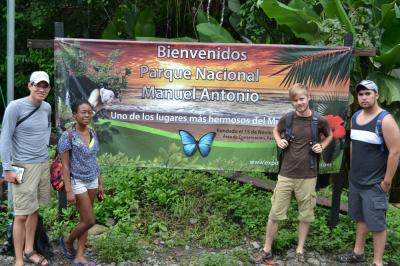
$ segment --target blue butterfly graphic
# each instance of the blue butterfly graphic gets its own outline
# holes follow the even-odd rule
[[[209,132],[203,135],[198,141],[187,131],[183,130],[179,130],[179,134],[181,138],[183,146],[183,150],[184,154],[188,157],[192,156],[196,151],[198,149],[202,157],[207,157],[211,150],[212,143],[217,133],[213,132]]]

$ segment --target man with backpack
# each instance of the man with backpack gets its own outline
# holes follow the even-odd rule
[[[384,265],[383,258],[386,240],[386,212],[388,207],[389,191],[391,186],[392,180],[398,166],[400,151],[400,135],[399,128],[393,116],[378,106],[378,87],[373,81],[367,80],[363,80],[356,87],[357,97],[361,110],[356,112],[352,118],[351,135],[351,166],[349,174],[349,217],[356,221],[356,234],[355,245],[353,251],[348,253],[338,255],[337,260],[343,263],[357,263],[366,261],[364,253],[366,238],[369,231],[372,231],[374,247],[374,256],[372,266],[380,266]]]
[[[39,206],[44,206],[49,205],[51,193],[50,188],[50,177],[48,147],[51,129],[50,117],[51,113],[51,108],[50,104],[44,101],[48,95],[50,90],[50,83],[48,74],[42,71],[36,71],[31,74],[28,88],[30,92],[29,96],[10,102],[5,111],[0,142],[3,171],[4,180],[12,184],[13,202],[13,210],[15,215],[13,227],[13,241],[15,252],[15,266],[24,265],[24,260],[32,263],[36,265],[49,265],[48,260],[33,250],[35,236],[38,220],[38,212]]]
[[[315,190],[317,178],[318,166],[318,155],[328,146],[332,139],[332,133],[328,123],[320,114],[311,110],[309,106],[310,96],[307,86],[300,84],[294,84],[289,90],[289,97],[295,110],[284,115],[279,121],[277,126],[273,130],[273,135],[278,147],[283,150],[283,157],[281,161],[281,167],[279,172],[277,184],[272,197],[272,206],[269,215],[266,231],[266,237],[263,252],[262,261],[268,265],[275,265],[271,250],[273,241],[278,230],[279,222],[287,218],[287,211],[290,205],[292,194],[294,192],[298,204],[299,214],[298,244],[296,250],[296,260],[301,264],[305,262],[304,251],[304,245],[309,229],[309,225],[314,219],[314,208],[316,204],[316,194]],[[324,141],[319,139],[320,134],[325,136]]]

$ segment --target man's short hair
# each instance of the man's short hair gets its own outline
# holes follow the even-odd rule
[[[308,95],[308,87],[305,85],[301,83],[295,83],[289,90],[289,95],[290,99],[294,99],[294,98],[298,93],[302,93],[306,95]]]

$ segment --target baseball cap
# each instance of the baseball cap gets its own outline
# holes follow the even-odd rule
[[[33,82],[34,84],[38,84],[39,82],[44,81],[48,83],[50,85],[49,75],[46,72],[42,71],[36,71],[32,73],[30,77],[30,82]]]
[[[374,82],[370,80],[363,80],[358,84],[357,84],[356,88],[356,92],[357,92],[362,89],[364,88],[365,89],[372,90],[376,92],[378,92],[378,87],[375,82]]]

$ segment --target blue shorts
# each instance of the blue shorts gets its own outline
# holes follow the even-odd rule
[[[350,182],[349,189],[349,217],[354,220],[358,222],[365,222],[369,231],[376,232],[383,232],[386,228],[386,214],[388,206],[389,198],[388,193],[384,192],[379,183],[368,189],[360,189],[356,187]]]

